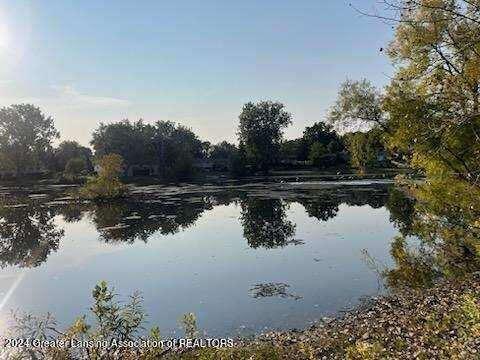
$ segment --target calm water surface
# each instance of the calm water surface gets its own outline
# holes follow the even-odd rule
[[[63,190],[35,190],[16,192],[2,188],[4,204],[0,209],[0,273],[1,313],[4,318],[9,310],[18,308],[36,313],[52,312],[60,324],[66,325],[74,320],[76,316],[87,313],[91,302],[91,289],[100,280],[105,280],[121,294],[129,294],[138,289],[142,292],[149,317],[147,326],[159,325],[164,335],[179,335],[178,318],[185,312],[195,312],[199,327],[210,336],[247,335],[267,329],[301,328],[324,316],[332,316],[357,304],[362,298],[376,295],[383,290],[378,274],[369,267],[364,251],[384,265],[390,266],[390,240],[399,233],[394,224],[396,199],[392,185],[377,183],[322,184],[296,183],[272,186],[265,185],[234,187],[227,191],[211,188],[188,191],[151,187],[139,189],[129,201],[110,204],[76,204],[66,197]]]

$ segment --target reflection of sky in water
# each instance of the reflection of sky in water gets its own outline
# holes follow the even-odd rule
[[[361,251],[366,248],[370,255],[389,265],[389,242],[397,233],[389,219],[389,211],[385,208],[374,209],[367,205],[359,206],[340,205],[337,216],[325,222],[307,216],[303,206],[297,203],[291,203],[286,213],[289,220],[296,224],[296,238],[304,241],[302,245],[271,249],[260,248],[252,249],[244,238],[240,220],[240,206],[232,203],[206,210],[193,226],[172,235],[154,234],[147,243],[139,241],[132,244],[118,243],[110,244],[100,241],[98,232],[86,217],[75,223],[66,223],[60,216],[54,219],[65,231],[65,237],[61,240],[59,250],[51,253],[46,262],[35,268],[27,269],[25,276],[3,310],[16,307],[41,313],[52,312],[62,325],[72,321],[76,316],[87,313],[91,302],[91,289],[100,280],[107,280],[120,294],[129,294],[136,290],[142,291],[149,316],[149,327],[158,324],[165,334],[177,329],[177,321],[180,315],[187,312],[197,313],[199,327],[212,335],[231,334],[245,326],[244,332],[258,331],[266,327],[281,328],[304,327],[308,322],[352,306],[362,296],[375,295],[378,290],[378,276],[365,265]],[[252,297],[250,291],[256,284],[286,284],[289,296],[265,297]],[[3,297],[22,273],[19,269],[8,267],[0,271],[0,291]]]

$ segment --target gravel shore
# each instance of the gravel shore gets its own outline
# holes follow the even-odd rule
[[[461,281],[443,281],[430,289],[406,290],[387,296],[373,299],[369,302],[337,319],[325,319],[310,328],[300,331],[271,332],[260,335],[254,340],[238,341],[234,349],[189,351],[182,354],[170,354],[167,358],[178,359],[480,359],[480,275],[477,274]]]

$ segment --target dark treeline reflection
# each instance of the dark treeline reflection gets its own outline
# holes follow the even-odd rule
[[[63,225],[84,220],[93,224],[99,235],[99,240],[109,243],[132,243],[136,241],[148,242],[154,234],[168,235],[177,233],[195,224],[204,212],[220,205],[238,204],[240,211],[239,221],[243,229],[243,234],[249,246],[253,248],[276,248],[291,245],[301,245],[302,241],[295,238],[296,225],[287,216],[287,209],[294,203],[299,203],[304,207],[308,215],[322,221],[326,221],[336,216],[341,204],[356,206],[367,205],[377,208],[387,205],[392,215],[393,220],[408,224],[409,219],[402,219],[405,208],[395,209],[396,205],[404,207],[401,192],[389,192],[388,187],[382,186],[357,188],[341,187],[329,189],[293,192],[281,198],[272,193],[267,197],[261,197],[257,194],[238,191],[223,192],[205,195],[179,195],[166,198],[140,199],[133,198],[119,202],[103,203],[78,203],[70,201],[61,201],[33,200],[25,196],[4,201],[0,206],[0,265],[4,267],[10,265],[25,267],[38,266],[46,260],[50,252],[56,251],[64,234]],[[53,221],[56,216],[63,221]]]

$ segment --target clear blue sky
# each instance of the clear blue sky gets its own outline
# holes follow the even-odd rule
[[[324,118],[328,108],[334,100],[339,84],[347,78],[369,78],[378,86],[384,86],[392,69],[388,60],[379,50],[392,39],[392,29],[379,21],[360,16],[349,6],[349,2],[364,9],[371,9],[376,0],[248,0],[238,1],[216,0],[143,1],[95,0],[68,1],[64,0],[0,0],[0,106],[26,101],[35,103],[47,114],[54,116],[63,139],[75,139],[86,145],[99,122],[110,122],[127,118],[134,120],[142,117],[145,121],[172,120],[189,126],[204,139],[215,142],[225,139],[234,141],[238,115],[244,102],[268,99],[282,101],[294,117],[294,124],[285,132],[288,138],[299,136],[304,127]]]

